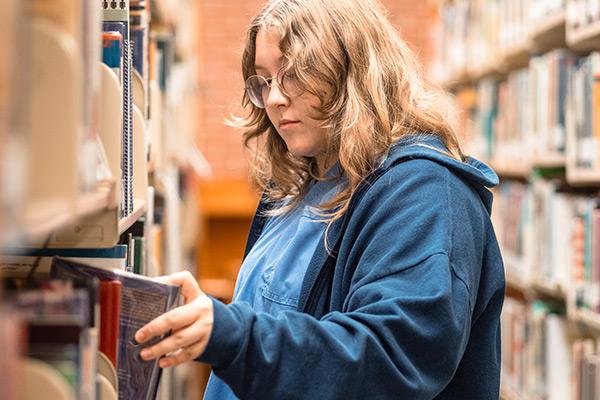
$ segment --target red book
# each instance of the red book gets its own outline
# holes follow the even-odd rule
[[[121,282],[116,280],[110,281],[100,281],[100,351],[104,353],[111,361],[116,369],[117,365],[117,355],[119,332],[119,328],[121,289]]]

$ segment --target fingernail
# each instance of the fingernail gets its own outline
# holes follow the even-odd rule
[[[145,338],[145,337],[144,333],[140,330],[135,335],[135,337],[136,341],[141,342],[143,342]]]
[[[159,361],[159,367],[161,368],[165,368],[169,366],[170,364],[169,360],[163,359]]]
[[[152,356],[152,352],[148,349],[143,349],[140,354],[141,357],[145,359],[150,359]]]

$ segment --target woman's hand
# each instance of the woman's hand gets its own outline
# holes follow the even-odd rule
[[[140,343],[144,343],[152,338],[172,331],[171,335],[158,343],[141,351],[140,356],[145,360],[151,360],[166,355],[159,363],[162,368],[171,367],[195,359],[203,353],[211,333],[213,324],[213,304],[211,299],[202,292],[192,274],[187,271],[182,271],[155,279],[161,282],[181,286],[181,292],[185,300],[185,304],[170,311],[158,317],[137,331],[135,335],[135,340]]]

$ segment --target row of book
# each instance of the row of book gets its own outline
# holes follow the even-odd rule
[[[503,252],[507,276],[526,285],[538,284],[562,292],[565,300],[576,309],[587,309],[596,315],[600,314],[600,201],[594,192],[573,192],[571,188],[566,187],[562,181],[534,178],[530,184],[514,181],[502,182],[496,193],[496,205],[494,222]]]
[[[564,11],[567,4],[567,0],[502,0],[493,2],[482,0],[463,0],[459,1],[447,2],[441,7],[441,27],[439,41],[444,44],[440,47],[439,63],[444,66],[444,81],[458,76],[468,68],[473,68],[475,72],[479,69],[497,68],[500,61],[499,55],[512,52],[527,45],[535,27],[551,16]]]
[[[567,10],[567,24],[574,30],[584,29],[589,26],[600,22],[600,4],[595,0],[569,0]]]
[[[161,372],[157,361],[145,362],[139,356],[142,346],[138,345],[133,338],[136,331],[146,323],[177,305],[179,288],[157,282],[151,279],[119,269],[101,268],[75,262],[67,258],[54,258],[49,271],[43,272],[38,270],[24,278],[4,276],[4,309],[10,309],[16,316],[10,323],[6,322],[4,328],[16,331],[23,348],[18,352],[8,353],[5,357],[20,357],[12,362],[23,365],[23,372],[13,381],[19,383],[5,399],[21,398],[26,399],[48,398],[53,399],[154,399],[157,393]]]
[[[503,363],[501,380],[507,397],[520,399],[575,400],[597,400],[600,395],[600,343],[597,338],[587,337],[573,338],[569,332],[567,320],[564,315],[564,309],[557,305],[539,301],[528,304],[512,298],[507,298],[504,305],[502,320],[502,343]]]
[[[32,0],[28,1],[8,0],[0,9],[0,18],[6,30],[0,45],[4,55],[0,63],[0,78],[2,113],[0,128],[0,216],[4,223],[2,243],[13,245],[26,241],[39,246],[42,235],[53,233],[52,242],[57,245],[60,237],[75,237],[80,228],[59,234],[51,231],[74,213],[88,215],[90,210],[119,209],[106,219],[112,226],[99,226],[99,221],[87,221],[83,224],[103,233],[94,245],[106,247],[114,245],[118,237],[114,228],[119,220],[133,214],[149,201],[148,182],[159,188],[174,159],[178,162],[195,157],[193,142],[194,128],[190,110],[197,80],[190,54],[176,54],[175,29],[171,22],[151,18],[150,0],[96,1]],[[182,9],[194,10],[194,5],[182,0]],[[158,179],[149,178],[149,171],[156,173]],[[89,238],[91,234],[87,231],[79,237]],[[74,240],[70,240],[62,246],[73,246]]]
[[[502,0],[496,1],[474,0],[446,2],[441,8],[441,25],[438,39],[441,43],[438,64],[443,67],[441,81],[451,81],[466,73],[476,76],[506,69],[504,62],[521,64],[528,54],[532,55],[548,49],[567,45],[577,50],[589,50],[594,48],[593,39],[599,34],[598,29],[589,29],[600,25],[600,4],[595,0]],[[544,33],[550,33],[552,38],[543,38]]]
[[[570,80],[569,94],[566,106],[566,114],[570,117],[567,127],[573,140],[572,153],[572,160],[575,168],[585,170],[600,170],[600,52],[593,52],[588,57],[580,58]]]
[[[514,71],[505,78],[485,78],[478,82],[476,90],[468,88],[463,90],[474,91],[469,104],[461,104],[462,109],[467,109],[471,123],[463,128],[473,131],[469,134],[478,144],[474,151],[484,159],[506,161],[526,165],[550,159],[559,160],[568,158],[567,167],[574,171],[587,170],[597,171],[600,167],[600,106],[597,93],[600,88],[600,53],[593,52],[587,56],[579,57],[567,50],[557,49],[531,59],[528,68]]]

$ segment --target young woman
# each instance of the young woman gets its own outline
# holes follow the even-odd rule
[[[146,360],[162,357],[160,365],[167,368],[196,358],[214,368],[205,399],[497,399],[499,394],[500,346],[499,318],[504,294],[503,264],[490,219],[492,196],[486,188],[497,184],[497,177],[487,166],[462,154],[454,132],[437,105],[435,93],[425,89],[412,55],[386,18],[377,0],[273,0],[266,5],[250,26],[242,64],[246,87],[244,100],[250,115],[244,120],[246,144],[255,152],[253,171],[264,194],[254,219],[232,304],[226,305],[203,294],[191,274],[179,273],[161,279],[181,286],[186,304],[154,320],[137,332],[136,341],[143,342],[171,330],[174,334],[141,352]]]

